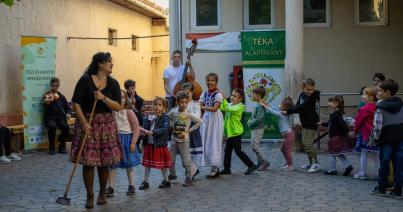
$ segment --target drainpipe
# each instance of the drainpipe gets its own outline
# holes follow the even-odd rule
[[[179,49],[183,52],[185,52],[183,48],[183,43],[182,26],[182,0],[178,0],[178,14],[179,18],[178,23],[178,30],[179,36],[177,49]]]
[[[178,35],[177,30],[177,11],[176,13],[177,5],[177,0],[170,0],[169,3],[169,9],[170,7],[169,16],[169,25],[170,43],[170,52],[171,52],[176,49]]]

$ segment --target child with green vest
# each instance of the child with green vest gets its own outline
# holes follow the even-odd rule
[[[221,111],[225,112],[224,127],[224,133],[227,138],[225,149],[224,162],[224,170],[220,171],[220,175],[226,175],[231,174],[231,161],[232,151],[235,150],[235,153],[248,168],[244,175],[248,175],[255,171],[258,168],[246,154],[246,153],[242,151],[241,144],[241,139],[243,132],[243,126],[241,120],[243,113],[245,109],[245,105],[241,102],[244,100],[244,93],[242,89],[234,89],[230,98],[232,103],[228,103],[225,98],[223,102],[220,107]]]

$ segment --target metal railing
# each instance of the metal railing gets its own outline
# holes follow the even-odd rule
[[[329,96],[342,95],[343,97],[345,96],[349,96],[351,97],[356,96],[360,96],[361,94],[357,92],[352,93],[350,92],[346,92],[344,93],[320,93],[320,96]],[[399,92],[394,95],[396,96],[402,96],[403,98],[403,93],[401,92]],[[353,107],[358,105],[353,105],[349,104],[351,105],[344,105],[348,107]],[[328,105],[323,105],[317,104],[321,106],[320,107],[326,106]]]

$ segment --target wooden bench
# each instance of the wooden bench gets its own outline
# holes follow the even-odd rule
[[[6,114],[0,114],[0,125],[4,126],[10,129],[11,137],[11,146],[14,151],[19,152],[24,149],[24,130],[25,126],[23,123],[23,117],[22,113],[8,113]],[[72,118],[68,120],[68,124],[71,132],[73,130],[75,121],[75,118]],[[58,129],[56,133],[56,142],[58,137],[61,133],[62,132]]]
[[[143,115],[144,116],[145,116],[149,115],[153,113],[153,101],[145,101],[143,102],[144,104],[141,110],[141,111]]]
[[[23,117],[22,113],[8,113],[6,114],[0,114],[0,125],[4,126],[10,129],[11,137],[11,146],[14,151],[19,152],[20,152],[23,147],[23,134],[24,132]]]

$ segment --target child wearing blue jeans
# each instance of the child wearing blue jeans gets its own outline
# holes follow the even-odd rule
[[[389,172],[389,165],[392,160],[393,167],[393,190],[388,194],[391,196],[397,198],[402,198],[403,174],[403,103],[401,99],[395,96],[395,95],[399,88],[398,83],[391,79],[385,81],[380,83],[379,87],[378,96],[383,101],[376,103],[377,110],[374,117],[374,127],[370,136],[370,143],[376,143],[379,147],[379,154],[380,166],[378,174],[378,185],[370,191],[371,193],[376,195],[385,196]]]

